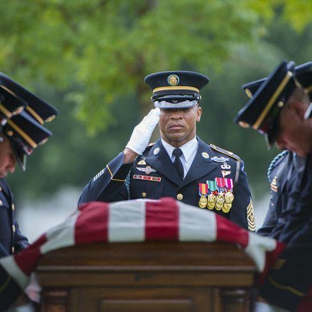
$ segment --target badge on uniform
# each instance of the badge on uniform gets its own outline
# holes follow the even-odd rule
[[[149,166],[145,166],[147,167],[136,167],[136,169],[143,172],[147,174],[149,174],[153,172],[155,172],[157,171]]]
[[[142,180],[154,182],[161,182],[161,177],[157,177],[151,176],[140,175],[134,174],[133,177],[133,179],[140,180]]]
[[[210,210],[216,209],[218,211],[222,211],[227,214],[231,209],[234,198],[233,191],[233,180],[225,178],[218,177],[214,180],[207,180],[206,183],[199,183],[199,193],[200,199],[198,204],[200,208],[206,208],[206,207]]]
[[[229,158],[223,157],[224,156],[221,157],[215,156],[211,158],[212,160],[216,162],[220,162],[225,163],[223,162],[229,161]]]
[[[227,213],[231,210],[233,199],[234,201],[233,189],[234,183],[233,185],[233,180],[228,178],[216,178],[217,186],[218,184],[219,193],[216,205],[216,210],[221,210],[225,213]]]
[[[216,181],[208,180],[206,182],[208,186],[209,192],[207,206],[208,209],[211,210],[215,207],[217,196],[218,194]]]
[[[270,187],[271,185],[271,190],[275,192],[278,192],[277,181],[277,177],[275,176],[273,180],[273,182],[272,180]]]
[[[231,171],[223,170],[221,172],[223,177],[227,176],[227,175],[231,174]]]
[[[208,188],[207,184],[203,183],[199,183],[199,193],[200,199],[198,204],[200,208],[206,208],[207,203],[207,199],[206,197],[208,193]]]
[[[230,169],[231,167],[232,166],[228,165],[225,161],[221,166],[222,169]]]
[[[139,165],[146,165],[146,164],[145,160],[141,160],[136,164]]]

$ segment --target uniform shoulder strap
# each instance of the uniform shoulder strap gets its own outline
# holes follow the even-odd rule
[[[218,152],[228,156],[240,162],[241,161],[240,157],[234,154],[234,153],[219,147],[215,146],[214,144],[210,144],[210,147],[214,150]]]
[[[271,183],[271,174],[274,168],[281,163],[281,162],[289,153],[290,152],[286,150],[280,153],[276,156],[275,157],[271,162],[268,168],[267,175],[269,183]]]

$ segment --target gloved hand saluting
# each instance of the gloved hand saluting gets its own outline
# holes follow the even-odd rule
[[[155,108],[150,111],[148,115],[146,115],[143,119],[134,129],[131,136],[129,141],[126,146],[128,148],[140,155],[143,153],[148,144],[154,129],[159,121],[160,112],[160,108]]]

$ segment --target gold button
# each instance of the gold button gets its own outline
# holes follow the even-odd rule
[[[13,204],[12,203],[11,208],[14,212],[15,208],[15,205]]]
[[[146,193],[144,192],[142,192],[142,197],[146,198],[144,197],[146,197]]]
[[[2,191],[2,187],[0,185],[0,193]]]
[[[4,205],[3,204],[3,203],[0,199],[0,206]]]
[[[15,230],[15,225],[12,225],[12,231],[15,232],[16,228]]]
[[[178,200],[182,200],[183,198],[183,196],[180,192],[178,195],[177,193],[177,198]]]
[[[12,246],[12,254],[14,254],[15,250],[14,246],[13,248]]]

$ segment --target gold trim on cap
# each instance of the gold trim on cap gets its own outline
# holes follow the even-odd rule
[[[7,91],[8,92],[15,97],[19,99],[19,96],[14,92],[5,86],[1,84],[0,87]]]
[[[245,92],[249,98],[252,98],[253,94],[252,93],[249,89],[246,89]]]
[[[56,115],[53,115],[51,116],[44,121],[49,122],[50,122],[55,119]]]
[[[308,86],[310,87],[304,88],[304,90],[309,93],[312,91],[312,86]]]
[[[31,107],[27,106],[26,109],[27,110],[29,111],[32,116],[33,114],[33,116],[40,124],[44,124],[44,120],[34,111]]]
[[[9,119],[8,121],[7,119],[7,123],[16,131],[29,143],[32,148],[36,148],[37,146],[37,145],[30,137],[13,122]]]
[[[0,111],[4,113],[4,114],[7,118],[11,118],[13,114],[8,110],[0,103]]]
[[[260,126],[264,119],[267,115],[269,111],[275,102],[277,97],[280,95],[283,90],[290,79],[293,75],[292,72],[288,71],[285,76],[281,83],[276,90],[266,106],[259,117],[256,121],[252,127],[253,129],[257,130]]]
[[[159,87],[154,89],[153,92],[163,91],[172,90],[189,90],[199,92],[199,89],[194,87],[184,86],[166,86],[164,87]]]

